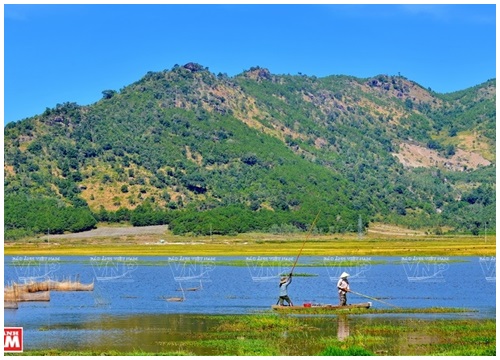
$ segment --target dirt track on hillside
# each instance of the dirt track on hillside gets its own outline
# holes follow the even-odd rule
[[[49,239],[53,240],[58,239],[72,239],[87,238],[106,237],[129,236],[163,234],[167,231],[168,227],[167,225],[158,225],[156,226],[132,227],[102,227],[88,231],[84,232],[68,234],[53,235],[49,235]]]

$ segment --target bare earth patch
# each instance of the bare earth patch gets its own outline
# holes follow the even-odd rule
[[[449,158],[442,157],[438,152],[415,144],[402,143],[400,146],[400,153],[393,153],[393,156],[397,157],[404,166],[411,167],[431,167],[446,168],[455,171],[463,171],[466,169],[475,169],[480,166],[486,166],[492,163],[480,155],[476,153],[459,149],[456,150],[456,154]]]
[[[168,225],[158,225],[154,226],[132,227],[102,227],[88,231],[78,233],[55,235],[49,235],[50,240],[67,239],[94,238],[97,237],[113,237],[128,236],[151,235],[160,235],[165,233],[168,229]]]
[[[400,227],[392,225],[383,224],[371,224],[367,231],[368,235],[375,235],[398,236],[424,236],[426,235],[425,231],[419,230],[413,230]]]

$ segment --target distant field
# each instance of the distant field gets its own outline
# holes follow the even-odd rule
[[[172,235],[166,226],[128,227],[103,227],[87,232],[77,234],[51,235],[38,238],[4,243],[4,254],[9,255],[38,254],[43,255],[147,255],[151,256],[174,255],[250,256],[255,255],[298,255],[304,243],[302,255],[330,256],[335,255],[365,256],[369,255],[380,256],[421,256],[425,255],[444,256],[496,256],[496,236],[435,236],[416,231],[379,225],[372,228],[368,233],[361,236],[357,234],[312,235],[302,234],[291,234],[281,235],[257,233],[241,234],[234,236],[204,236],[196,237]]]

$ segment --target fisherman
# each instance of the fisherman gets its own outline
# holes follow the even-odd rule
[[[284,301],[287,301],[288,305],[289,306],[293,306],[293,304],[290,299],[287,292],[287,288],[290,283],[291,283],[292,279],[292,273],[290,273],[289,276],[282,276],[280,280],[279,289],[280,289],[279,298],[279,304],[280,306],[284,306]]]
[[[346,296],[347,292],[351,292],[350,291],[349,283],[347,277],[351,275],[347,274],[349,273],[343,272],[340,277],[339,282],[338,280],[337,286],[339,294],[340,306],[346,306],[347,304],[347,298]]]

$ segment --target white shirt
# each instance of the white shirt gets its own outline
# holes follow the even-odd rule
[[[349,284],[347,280],[348,279],[340,278],[337,284],[338,289],[339,293],[344,293],[344,295],[347,291],[345,290],[349,290]]]

